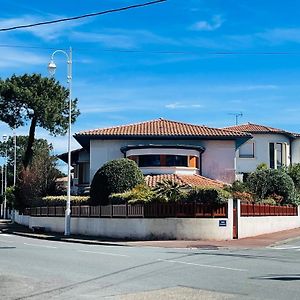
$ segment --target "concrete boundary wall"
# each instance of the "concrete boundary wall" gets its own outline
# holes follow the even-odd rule
[[[243,238],[266,234],[286,230],[292,229],[300,227],[300,208],[298,205],[298,216],[269,216],[247,217],[241,217],[240,210],[240,202],[238,199],[238,238]]]
[[[135,218],[137,219],[99,218],[74,218],[71,219],[71,234],[77,234],[115,238],[134,239],[167,239],[190,240],[228,240],[232,239],[232,221],[226,218],[222,219],[204,218],[173,218],[151,219]],[[17,215],[16,222],[30,227],[37,226],[41,226],[50,231],[64,233],[64,217],[31,217],[27,220]],[[227,226],[219,227],[219,220],[226,220]]]
[[[228,205],[228,218],[159,218],[155,219],[145,218],[79,218],[75,217],[71,218],[71,234],[78,234],[105,237],[131,239],[167,239],[190,240],[229,240],[233,238],[233,200],[229,200]],[[239,200],[237,204],[238,210],[238,238],[242,238],[286,230],[300,227],[300,210],[298,206],[298,216],[278,216],[240,217],[240,204]],[[15,221],[31,228],[34,226],[41,226],[50,231],[64,233],[64,217],[34,217],[19,215],[16,211]]]

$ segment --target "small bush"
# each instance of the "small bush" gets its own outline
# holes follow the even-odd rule
[[[103,165],[96,173],[92,181],[90,190],[91,204],[94,205],[107,205],[109,202],[109,196],[113,193],[122,193],[126,191],[130,190],[139,184],[144,183],[144,177],[141,171],[133,160],[125,159],[112,160]]]
[[[194,202],[201,203],[206,205],[210,205],[217,206],[226,203],[231,196],[231,194],[227,191],[221,189],[213,188],[203,188],[195,187],[190,190],[187,196],[186,201],[190,202]]]
[[[258,203],[272,205],[277,205],[276,201],[272,198],[270,197],[263,199]]]
[[[299,192],[300,188],[300,163],[296,164],[294,164],[289,166],[287,169],[287,173],[292,179],[294,183],[295,187]]]
[[[146,184],[139,184],[131,190],[123,193],[116,193],[109,196],[109,198],[112,204],[122,204],[127,202],[129,204],[133,204],[150,202],[151,201],[156,197],[155,192],[150,189]]]
[[[232,197],[235,199],[239,199],[243,202],[250,202],[250,203],[254,202],[255,197],[254,196],[252,193],[244,191],[245,192],[241,192],[237,191],[236,192],[232,192]]]

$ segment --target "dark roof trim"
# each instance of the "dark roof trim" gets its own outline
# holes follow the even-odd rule
[[[152,144],[147,144],[143,145],[128,145],[120,148],[121,152],[125,154],[128,150],[136,149],[140,149],[157,148],[168,148],[183,149],[196,150],[202,153],[203,152],[205,151],[205,148],[201,146],[191,145],[179,145],[181,144],[175,145],[164,145],[156,144],[158,145]]]

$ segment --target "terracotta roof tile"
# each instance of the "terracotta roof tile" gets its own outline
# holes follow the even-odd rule
[[[243,124],[234,126],[226,127],[223,129],[229,130],[245,132],[252,133],[271,133],[288,134],[292,134],[284,130],[271,127],[267,126],[249,123],[246,124]]]
[[[145,180],[147,185],[151,187],[155,187],[157,183],[166,180],[170,180],[177,183],[181,185],[197,186],[204,187],[211,187],[220,188],[224,187],[225,183],[208,178],[198,175],[189,175],[169,174],[161,174],[157,175],[149,175],[145,176]]]
[[[144,136],[142,137],[173,136],[198,137],[198,136],[205,137],[249,137],[250,135],[246,133],[238,131],[228,130],[224,129],[212,128],[206,126],[194,125],[186,123],[179,122],[167,120],[161,118],[154,120],[138,123],[107,128],[103,128],[79,132],[74,136],[97,136],[101,137],[108,136],[113,137],[124,136],[129,137]]]

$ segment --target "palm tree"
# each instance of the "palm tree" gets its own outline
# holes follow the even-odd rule
[[[183,197],[183,190],[187,188],[187,186],[185,185],[181,185],[178,183],[171,180],[165,180],[161,182],[158,182],[154,189],[158,198],[163,200],[167,202],[175,202],[179,200]]]

